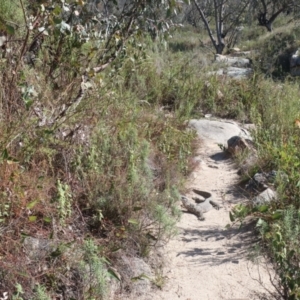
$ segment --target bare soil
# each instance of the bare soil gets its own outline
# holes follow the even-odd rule
[[[229,227],[225,226],[231,224],[229,217],[229,212],[233,206],[244,201],[248,201],[237,188],[238,177],[236,168],[231,158],[221,151],[215,140],[206,138],[201,144],[197,158],[201,161],[190,177],[186,186],[189,191],[186,196],[190,197],[194,188],[212,193],[215,199],[223,207],[219,210],[211,210],[205,214],[205,221],[199,221],[195,215],[184,212],[178,226],[180,234],[170,241],[165,247],[165,264],[163,277],[165,281],[161,290],[157,289],[148,294],[137,298],[148,300],[171,300],[175,299],[194,300],[213,300],[224,299],[228,300],[269,299],[276,299],[276,290],[272,283],[275,276],[271,266],[264,258],[256,256],[255,261],[248,259],[251,254],[251,250],[256,245],[258,237],[254,233],[254,224],[249,224],[239,229],[239,224]]]

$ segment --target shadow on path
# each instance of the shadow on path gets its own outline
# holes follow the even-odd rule
[[[219,152],[214,154],[210,156],[209,157],[213,160],[217,162],[224,161],[232,161],[231,158],[230,154],[226,152],[222,151],[223,152]]]
[[[253,235],[254,227],[255,223],[250,223],[240,228],[236,227],[230,228],[211,227],[203,226],[198,229],[183,229],[182,240],[188,244],[195,243],[200,240],[204,247],[202,248],[196,247],[192,247],[184,251],[179,252],[177,256],[183,255],[188,258],[192,262],[203,265],[219,265],[230,262],[233,263],[238,264],[240,259],[244,259],[249,253],[250,248],[259,240]],[[206,249],[205,242],[210,242],[211,247]],[[219,240],[223,240],[223,246],[220,248]],[[217,242],[215,248],[213,241]]]

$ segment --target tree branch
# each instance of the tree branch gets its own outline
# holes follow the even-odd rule
[[[210,38],[212,42],[215,49],[217,50],[217,44],[215,39],[213,35],[208,22],[206,17],[205,17],[204,13],[196,1],[197,0],[192,0],[197,9],[206,28],[208,32]]]

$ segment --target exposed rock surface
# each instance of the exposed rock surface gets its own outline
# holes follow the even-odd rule
[[[227,66],[243,68],[247,68],[250,67],[250,60],[247,58],[240,57],[228,56],[217,54],[215,58],[216,62],[223,63],[227,65]]]
[[[210,75],[225,76],[238,80],[243,79],[250,77],[253,72],[253,71],[251,67],[251,60],[247,58],[239,56],[228,56],[217,54],[215,57],[215,63],[220,64],[221,68],[219,70],[207,73]]]
[[[131,279],[132,289],[132,297],[139,297],[149,292],[151,288],[151,281],[154,277],[151,269],[149,265],[143,260],[139,258],[135,257],[122,256],[121,261],[122,268],[119,270],[123,278],[127,277]],[[139,298],[134,298],[137,299]]]
[[[25,253],[29,260],[39,260],[43,259],[51,254],[51,252],[55,250],[55,244],[52,240],[39,238],[30,237],[26,237],[24,240],[23,245]]]
[[[198,136],[201,138],[213,140],[216,143],[225,145],[229,139],[233,136],[239,136],[246,139],[252,140],[250,133],[245,129],[241,127],[235,122],[231,121],[215,120],[210,120],[204,119],[196,120],[194,119],[189,121],[189,126],[193,128],[197,131]]]
[[[226,68],[228,69],[223,70],[223,74],[236,79],[244,79],[249,77],[253,74],[253,70],[250,68],[246,68],[230,67]]]
[[[267,204],[273,201],[277,200],[277,193],[271,189],[269,188],[268,188],[261,193],[255,197],[254,197],[252,201],[254,205],[258,205]]]
[[[250,150],[253,149],[252,145],[252,141],[248,138],[244,138],[240,136],[234,136],[229,139],[228,138],[227,144],[228,146],[227,151],[234,156],[236,156],[246,150],[252,151]]]
[[[252,193],[257,193],[261,192],[269,187],[269,185],[272,185],[276,179],[277,173],[276,171],[272,171],[268,173],[257,173],[251,178],[246,186],[246,190],[247,190]]]
[[[227,68],[222,68],[217,71],[209,72],[208,71],[208,75],[213,75],[222,76],[222,75],[230,77],[238,80],[243,79],[245,79],[249,77],[253,74],[253,70],[250,68],[243,68],[233,67],[229,67]]]

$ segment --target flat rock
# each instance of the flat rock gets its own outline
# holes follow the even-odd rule
[[[249,77],[253,72],[254,71],[250,68],[245,68],[233,67],[229,67],[225,70],[224,74],[230,77],[237,79],[244,79]]]
[[[228,66],[233,67],[246,68],[250,67],[250,60],[246,58],[241,57],[227,56],[217,54],[215,58],[216,62],[223,63],[227,65]]]
[[[203,119],[197,120],[193,119],[189,121],[189,126],[193,128],[197,131],[199,138],[212,140],[217,143],[226,144],[228,139],[229,139],[233,136],[239,136],[247,139],[252,140],[250,134],[247,130],[243,129],[237,124],[234,122]]]
[[[208,72],[207,74],[210,76],[214,75],[219,76],[227,76],[234,79],[239,80],[248,78],[253,74],[253,70],[250,68],[229,67],[228,67],[226,68],[222,68],[216,71]]]

